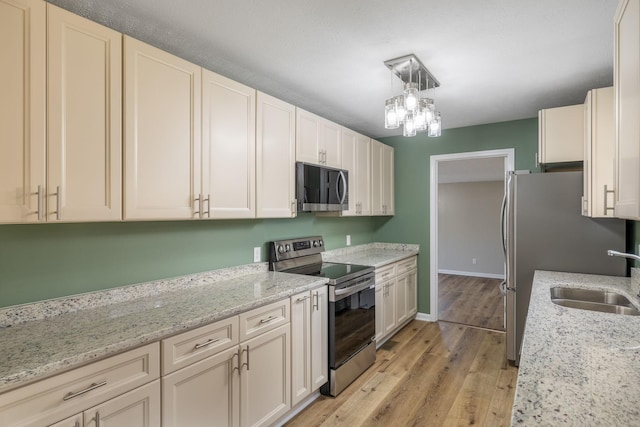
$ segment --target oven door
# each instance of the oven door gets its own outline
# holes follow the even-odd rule
[[[329,368],[337,369],[363,348],[373,341],[375,334],[375,281],[372,276],[369,280],[352,288],[339,289],[335,291],[334,298],[330,298],[329,307]]]

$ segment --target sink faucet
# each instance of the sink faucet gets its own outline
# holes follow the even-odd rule
[[[607,253],[610,256],[615,256],[628,258],[633,259],[637,261],[640,261],[640,256],[634,254],[628,253],[623,253],[618,251],[612,250],[608,250]]]

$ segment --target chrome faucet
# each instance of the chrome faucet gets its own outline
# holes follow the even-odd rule
[[[637,261],[640,261],[640,256],[630,253],[623,253],[618,251],[612,250],[608,250],[607,253],[610,256],[615,256],[633,259]]]

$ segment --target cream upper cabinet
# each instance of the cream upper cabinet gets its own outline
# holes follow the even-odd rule
[[[342,148],[342,169],[346,169],[349,173],[349,210],[341,212],[342,216],[371,215],[371,139],[343,127],[341,140]]]
[[[47,220],[80,221],[100,221],[120,220],[122,216],[121,152],[122,92],[122,34],[52,5],[48,5],[48,87],[47,114],[48,118],[47,204]]]
[[[371,139],[371,209],[373,215],[394,215],[394,148]]]
[[[295,185],[295,135],[296,117],[295,106],[258,91],[257,95],[256,144],[256,218],[287,218],[296,216]]]
[[[615,163],[615,216],[622,218],[640,220],[640,80],[638,76],[640,72],[640,3],[636,0],[623,0],[619,4],[615,19],[614,52],[615,129],[615,144],[616,148]]]
[[[585,116],[584,172],[583,215],[591,217],[614,217],[614,169],[615,147],[614,110],[614,94],[613,87],[589,90],[584,104]]]
[[[201,208],[205,217],[216,218],[255,218],[255,175],[256,93],[254,89],[207,70],[203,70],[202,97],[202,193],[204,197]]]
[[[200,186],[201,142],[201,68],[184,60],[130,37],[124,36],[124,192],[124,219],[179,219],[200,218],[203,206]]]
[[[554,108],[539,110],[539,132],[538,161],[542,164],[565,162],[572,162],[583,161],[584,151],[584,115],[583,104]]]
[[[341,158],[341,128],[340,126],[312,113],[311,113],[296,107],[296,161],[323,165],[336,168],[340,168],[342,163]]]
[[[0,0],[0,55],[2,59],[0,72],[0,222],[33,222],[45,219],[44,202],[45,180],[46,94],[46,2],[39,0]]]

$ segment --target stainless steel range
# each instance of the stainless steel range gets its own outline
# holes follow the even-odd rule
[[[276,271],[325,277],[329,279],[329,358],[329,382],[320,389],[323,394],[336,396],[363,372],[375,362],[375,279],[373,267],[349,264],[323,262],[321,254],[324,250],[324,243],[321,236],[310,237],[270,242],[270,269]]]

